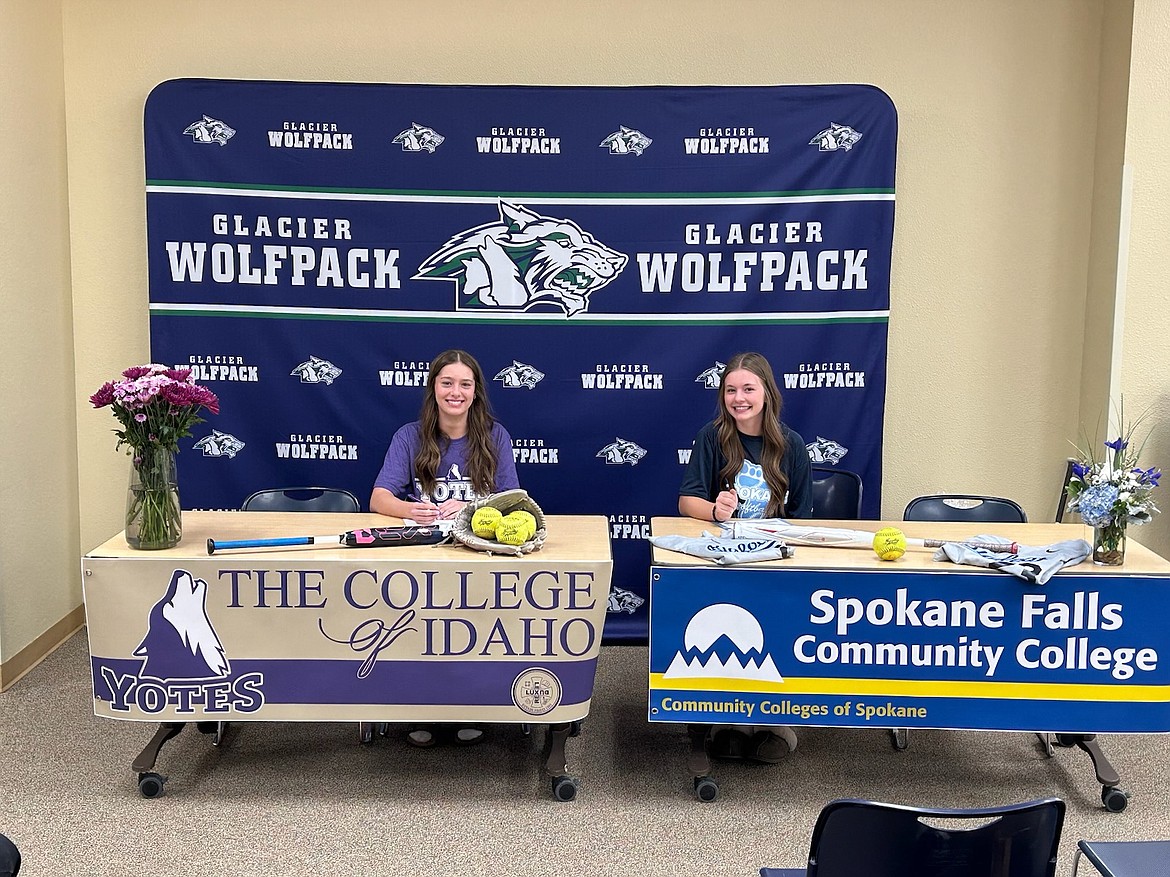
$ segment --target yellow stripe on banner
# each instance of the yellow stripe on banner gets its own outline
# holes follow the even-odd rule
[[[790,695],[845,695],[939,697],[965,698],[1123,702],[1170,702],[1170,685],[1133,685],[959,681],[936,681],[817,678],[787,678],[783,683],[727,678],[667,678],[661,673],[650,673],[650,690],[692,690],[747,693],[776,693]]]

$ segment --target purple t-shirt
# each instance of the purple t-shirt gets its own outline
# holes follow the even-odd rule
[[[374,485],[388,490],[400,499],[407,500],[410,493],[424,500],[440,503],[450,498],[467,501],[477,498],[470,478],[463,475],[467,462],[468,440],[466,436],[450,442],[442,452],[436,475],[436,485],[432,494],[424,497],[414,469],[414,460],[420,444],[420,423],[415,421],[400,428],[393,437]],[[498,422],[493,424],[491,435],[498,461],[493,493],[519,487],[510,435]]]

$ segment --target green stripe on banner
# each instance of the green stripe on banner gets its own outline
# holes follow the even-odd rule
[[[448,312],[416,313],[297,308],[198,305],[153,303],[149,307],[151,316],[247,318],[260,319],[321,320],[343,322],[427,323],[493,323],[515,325],[567,325],[565,316],[499,315],[477,312],[465,316]],[[585,314],[574,316],[573,324],[637,326],[652,324],[656,326],[710,326],[750,324],[760,326],[777,325],[888,324],[889,311],[864,313],[844,312],[837,314],[789,314],[747,315],[739,314],[723,316],[693,315],[689,318],[677,317],[666,318],[656,315],[634,316],[629,315],[608,317]]]
[[[308,195],[364,196],[374,199],[418,198],[429,200],[471,200],[522,199],[536,203],[547,201],[589,203],[619,203],[624,200],[634,203],[667,203],[676,204],[690,200],[700,203],[709,203],[721,200],[748,202],[817,200],[894,200],[894,189],[878,188],[737,192],[685,192],[655,193],[635,192],[613,193],[446,190],[425,190],[299,186],[274,187],[269,184],[223,183],[209,181],[147,180],[147,192],[183,194],[223,194],[262,193],[272,197],[303,197]]]

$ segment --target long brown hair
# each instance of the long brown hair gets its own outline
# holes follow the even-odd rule
[[[765,395],[762,420],[762,435],[763,443],[760,462],[771,497],[764,516],[773,517],[785,515],[784,501],[789,484],[781,465],[787,446],[780,424],[782,398],[771,367],[766,358],[759,353],[747,352],[732,357],[726,365],[720,380],[717,414],[715,420],[720,448],[727,462],[720,474],[722,484],[732,484],[746,457],[735,421],[728,410],[724,396],[727,376],[738,370],[748,371],[760,379]]]
[[[474,398],[467,411],[468,439],[467,470],[462,474],[469,478],[476,493],[484,496],[494,491],[497,466],[496,450],[491,435],[495,421],[487,397],[487,389],[482,370],[475,358],[465,351],[455,349],[444,351],[432,360],[427,376],[426,391],[420,415],[420,445],[414,460],[414,467],[422,489],[429,494],[436,488],[436,476],[442,453],[452,441],[440,430],[438,405],[435,395],[435,382],[442,369],[453,363],[461,363],[471,370],[475,385]]]

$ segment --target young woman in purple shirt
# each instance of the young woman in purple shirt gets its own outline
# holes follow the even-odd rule
[[[494,418],[489,406],[483,372],[477,361],[464,350],[448,350],[435,357],[428,372],[426,392],[419,419],[400,428],[393,436],[382,467],[376,479],[369,504],[373,512],[429,524],[454,517],[467,502],[477,497],[519,487],[510,435]],[[406,739],[415,746],[428,747],[435,743],[437,726],[420,724],[409,731]],[[463,745],[481,742],[484,731],[472,725],[459,725],[454,740]]]

